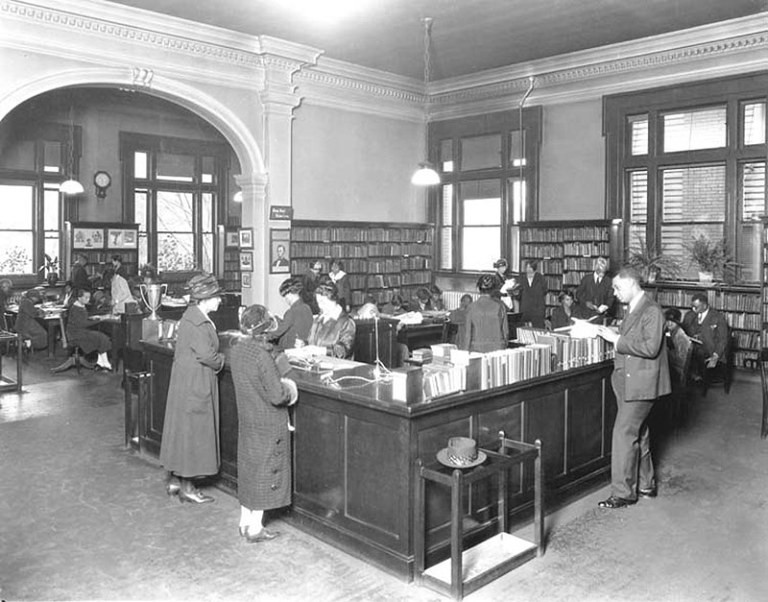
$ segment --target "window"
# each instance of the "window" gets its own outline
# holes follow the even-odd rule
[[[524,109],[521,124],[519,112],[515,111],[447,121],[430,124],[430,146],[438,155],[437,164],[441,173],[441,185],[435,189],[433,212],[438,231],[439,270],[457,272],[490,270],[494,260],[503,255],[515,261],[516,253],[512,252],[516,238],[516,223],[536,218],[538,148],[540,139],[541,108]]]
[[[690,264],[687,247],[695,236],[704,234],[715,240],[724,239],[729,252],[741,266],[741,281],[760,280],[760,216],[766,213],[766,95],[768,74],[749,77],[738,77],[683,86],[608,97],[605,104],[608,164],[615,167],[608,173],[608,197],[613,200],[611,217],[622,217],[626,224],[628,251],[645,244],[678,260],[684,279],[697,279],[697,266]]]
[[[218,204],[224,197],[223,178],[228,153],[225,145],[202,141],[181,140],[123,133],[121,137],[121,154],[128,162],[129,189],[133,192],[126,205],[127,219],[139,223],[139,263],[153,263],[160,272],[184,272],[202,269],[210,272],[214,271],[214,235],[219,213]]]
[[[64,196],[59,191],[60,184],[66,179],[64,161],[69,155],[69,131],[67,126],[55,124],[45,124],[38,127],[25,128],[23,133],[8,131],[0,144],[4,149],[0,157],[0,254],[0,275],[27,276],[35,280],[41,280],[46,274],[38,269],[45,264],[44,255],[48,255],[52,258],[61,258],[61,233],[64,220],[76,219],[76,204],[66,202]],[[73,157],[76,176],[80,134],[80,129],[75,127]]]

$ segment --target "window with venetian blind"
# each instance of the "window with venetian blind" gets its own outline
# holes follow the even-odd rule
[[[646,244],[678,260],[684,279],[696,279],[697,266],[690,264],[687,247],[695,236],[703,234],[715,240],[724,239],[731,254],[741,265],[741,281],[759,280],[760,250],[759,216],[766,212],[766,101],[768,74],[744,78],[731,78],[672,88],[608,97],[605,104],[608,164],[608,192],[614,217],[622,217],[627,225],[629,251]]]

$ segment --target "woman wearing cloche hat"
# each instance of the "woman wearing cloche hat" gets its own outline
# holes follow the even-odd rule
[[[298,394],[295,382],[281,377],[272,354],[272,346],[268,341],[277,326],[277,321],[263,305],[253,305],[242,311],[240,326],[243,337],[233,346],[231,354],[231,367],[238,411],[238,447],[237,454],[238,496],[241,506],[239,533],[250,544],[274,539],[279,533],[264,528],[264,511],[289,505],[291,501],[291,447],[288,406],[296,402]]]
[[[178,495],[181,502],[202,503],[211,502],[215,499],[203,493],[194,484],[194,478],[218,474],[220,465],[220,454],[218,438],[219,424],[219,394],[216,373],[224,366],[224,356],[219,351],[218,335],[208,313],[219,308],[221,288],[213,275],[202,273],[192,277],[187,285],[191,303],[180,319],[168,392],[160,456],[160,461],[170,473],[167,489],[168,495]]]

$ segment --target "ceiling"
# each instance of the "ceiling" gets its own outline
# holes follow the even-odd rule
[[[422,17],[433,17],[431,79],[436,80],[669,32],[754,14],[766,9],[768,0],[221,0],[209,1],[169,0],[115,0],[119,4],[145,9],[253,35],[267,35],[322,49],[324,56],[422,80],[424,70]],[[328,2],[347,6],[348,14],[332,23],[333,12],[328,6]]]

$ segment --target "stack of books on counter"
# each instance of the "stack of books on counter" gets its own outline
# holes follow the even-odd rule
[[[613,358],[615,354],[614,346],[600,337],[584,338],[575,338],[568,332],[556,332],[528,327],[517,327],[517,333],[518,341],[527,345],[534,344],[544,344],[550,346],[556,358],[555,369],[559,371],[597,363]]]
[[[490,352],[483,355],[481,378],[481,388],[485,389],[503,386],[549,374],[551,370],[552,363],[551,359],[552,351],[551,347],[545,344],[533,343],[521,347]]]
[[[423,391],[425,399],[432,399],[446,395],[459,392],[466,389],[466,374],[464,366],[455,366],[450,363],[431,363],[422,366],[423,376]]]
[[[415,362],[419,362],[423,364],[428,363],[432,361],[432,353],[431,349],[425,348],[421,348],[415,349],[411,352],[411,360]]]

